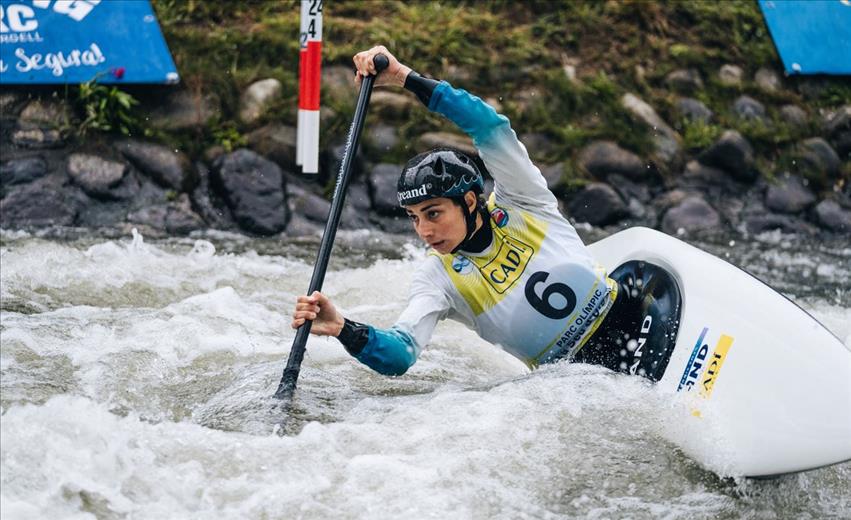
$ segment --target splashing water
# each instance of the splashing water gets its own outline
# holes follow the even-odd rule
[[[21,233],[3,233],[0,245],[0,375],[0,463],[0,516],[5,518],[566,518],[570,517],[703,518],[755,516],[838,517],[851,509],[851,463],[768,481],[723,479],[683,455],[664,435],[665,404],[649,383],[590,366],[558,364],[529,373],[526,367],[456,323],[443,322],[418,363],[402,378],[385,378],[356,363],[336,341],[311,337],[297,395],[287,420],[272,396],[294,335],[288,317],[294,297],[307,288],[316,241],[279,243],[224,236],[148,243],[136,232],[129,241],[47,241]],[[715,254],[723,253],[793,297],[851,346],[851,305],[848,285],[850,248],[815,248],[780,237],[701,244]],[[343,233],[324,288],[348,317],[382,326],[390,325],[404,306],[411,272],[424,255],[420,248],[370,232]]]

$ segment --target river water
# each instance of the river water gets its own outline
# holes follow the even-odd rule
[[[403,378],[383,378],[352,360],[335,340],[311,338],[292,408],[284,411],[272,397],[294,335],[287,317],[296,294],[306,290],[319,238],[262,240],[222,234],[154,241],[137,234],[117,239],[82,237],[42,238],[18,231],[0,235],[1,287],[0,428],[1,466],[0,515],[3,519],[320,518],[847,518],[851,509],[851,462],[762,482],[718,476],[686,456],[660,432],[660,396],[644,381],[581,365],[557,364],[534,372],[456,323],[442,322],[419,362]],[[851,346],[851,242],[807,243],[793,237],[767,233],[757,237],[721,237],[696,244],[747,269],[790,296]],[[425,252],[408,238],[359,231],[340,234],[325,287],[349,318],[389,326],[404,306],[410,274]],[[600,237],[584,228],[588,241]]]

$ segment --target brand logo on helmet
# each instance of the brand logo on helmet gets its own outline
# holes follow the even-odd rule
[[[453,270],[458,273],[464,275],[470,273],[472,270],[472,264],[470,260],[463,256],[459,255],[453,258],[452,266]]]
[[[490,214],[495,223],[497,227],[501,228],[508,224],[509,218],[508,214],[504,210],[500,208],[495,208]]]
[[[397,193],[398,200],[400,204],[404,204],[406,200],[427,195],[427,190],[428,186],[424,185],[418,188],[404,191]]]

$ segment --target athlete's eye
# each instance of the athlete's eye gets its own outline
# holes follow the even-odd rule
[[[416,223],[418,219],[416,215],[412,214],[407,214],[407,216],[411,222],[412,222]]]
[[[427,214],[428,218],[433,220],[437,218],[440,214],[440,211],[434,210],[427,212]]]

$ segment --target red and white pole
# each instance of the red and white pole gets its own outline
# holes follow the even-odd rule
[[[300,58],[299,65],[300,81],[296,162],[301,165],[303,173],[318,173],[320,108],[322,26],[322,18],[323,0],[301,0]]]

